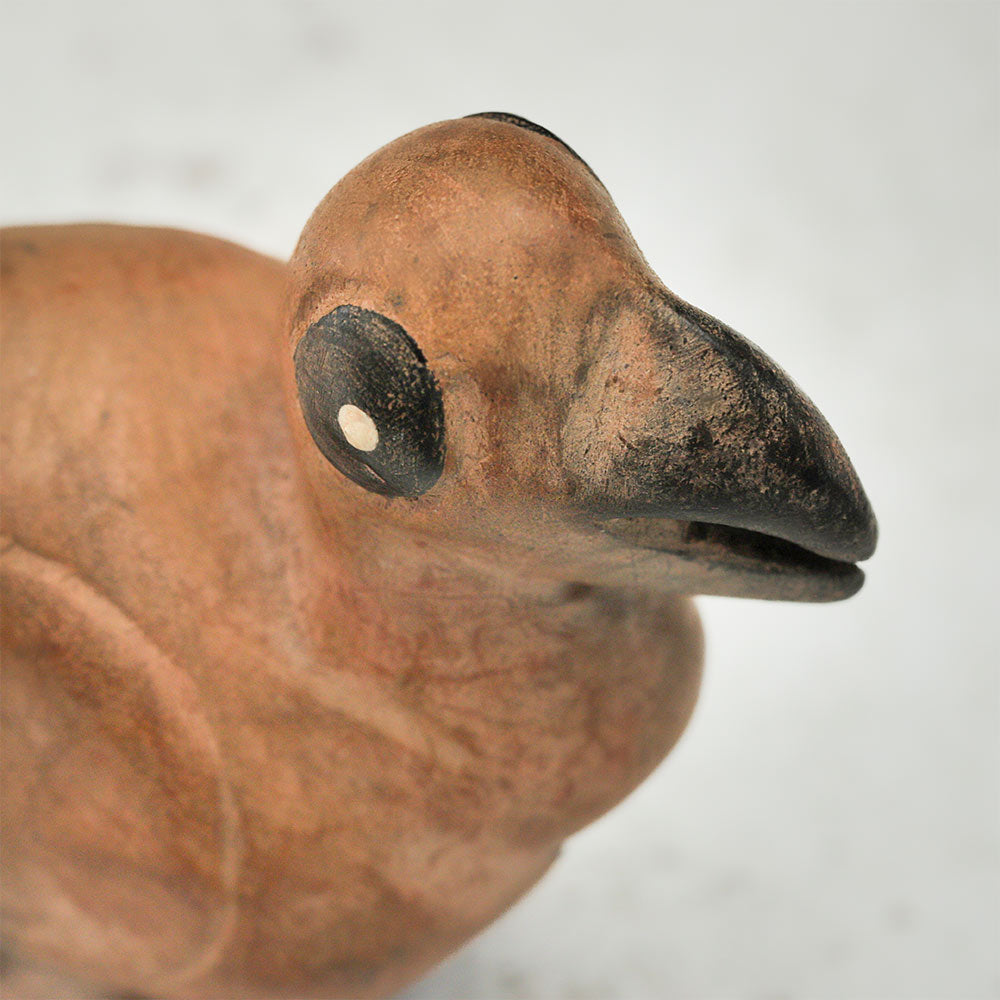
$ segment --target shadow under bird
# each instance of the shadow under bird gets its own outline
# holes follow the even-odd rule
[[[783,371],[747,340],[670,292],[650,270],[599,179],[573,151],[545,129],[509,114],[489,113],[423,127],[374,153],[331,190],[311,218],[288,265],[205,235],[107,224],[17,228],[3,232],[3,906],[7,980],[26,993],[48,973],[77,982],[80,996],[119,991],[168,998],[379,997],[401,988],[494,919],[543,875],[565,838],[616,804],[657,765],[681,734],[697,697],[703,644],[691,593],[828,602],[853,595],[875,545],[876,521],[853,468],[828,423]]]

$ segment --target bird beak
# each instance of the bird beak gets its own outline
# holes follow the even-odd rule
[[[563,459],[577,500],[626,558],[620,569],[689,592],[814,601],[843,599],[860,589],[864,574],[853,564],[872,555],[878,534],[875,518],[857,475],[836,435],[809,399],[772,360],[726,325],[659,288],[632,319],[611,318],[597,359],[575,397],[564,428]]]

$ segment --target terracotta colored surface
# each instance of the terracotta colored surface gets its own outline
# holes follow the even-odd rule
[[[839,442],[803,394],[757,348],[669,293],[649,270],[599,180],[564,144],[529,124],[506,116],[469,118],[422,128],[377,152],[338,184],[314,213],[289,266],[205,236],[107,225],[10,229],[3,236],[3,883],[8,967],[50,968],[98,988],[180,997],[381,996],[401,986],[488,923],[546,871],[563,839],[624,797],[674,746],[695,704],[702,652],[691,592],[824,601],[853,594],[875,541],[875,519]]]

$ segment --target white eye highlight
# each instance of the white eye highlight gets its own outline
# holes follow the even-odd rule
[[[372,418],[363,410],[352,404],[344,404],[338,411],[337,420],[344,437],[351,446],[359,451],[370,452],[376,448],[379,440],[378,430]]]

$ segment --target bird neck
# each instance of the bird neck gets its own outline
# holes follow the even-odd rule
[[[348,545],[329,564],[331,570],[310,619],[317,625],[316,659],[365,696],[366,703],[384,706],[378,725],[414,745],[429,740],[434,760],[476,776],[477,789],[503,814],[511,779],[529,782],[516,811],[504,818],[520,841],[557,841],[604,812],[648,774],[680,736],[695,702],[701,666],[701,631],[694,608],[687,598],[580,585],[531,575],[522,564],[513,567],[419,539],[395,540],[390,546]]]

